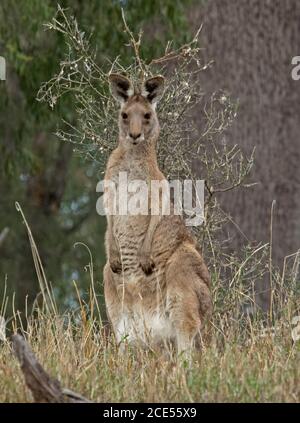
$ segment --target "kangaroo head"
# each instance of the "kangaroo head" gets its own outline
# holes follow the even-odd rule
[[[120,141],[129,147],[138,145],[148,141],[156,140],[159,134],[159,124],[155,108],[158,101],[162,95],[164,87],[164,79],[161,75],[147,79],[142,85],[140,92],[135,91],[130,80],[123,76],[118,74],[111,74],[109,77],[112,95],[120,102],[119,125],[119,131]]]

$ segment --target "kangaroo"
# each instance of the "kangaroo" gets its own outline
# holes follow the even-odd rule
[[[104,268],[104,291],[107,313],[117,341],[127,340],[131,344],[147,347],[152,345],[173,344],[179,353],[201,347],[204,322],[210,318],[212,307],[209,272],[197,247],[196,241],[187,229],[182,216],[176,215],[151,215],[150,209],[148,215],[126,215],[116,214],[107,216],[106,246],[107,262]],[[145,181],[149,185],[150,181],[166,181],[157,164],[156,146],[160,129],[155,107],[164,90],[164,78],[160,76],[153,77],[145,81],[139,90],[135,89],[129,79],[122,75],[111,74],[109,78],[112,95],[120,102],[119,122],[119,142],[117,148],[111,153],[106,168],[105,181],[112,181],[117,184],[120,172],[126,172],[128,181],[139,180]]]

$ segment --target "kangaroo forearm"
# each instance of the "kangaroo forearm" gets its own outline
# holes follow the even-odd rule
[[[110,215],[107,220],[107,244],[108,252],[109,256],[118,254],[119,253],[119,249],[117,241],[113,230],[113,225],[112,218]]]
[[[113,233],[109,239],[109,249],[108,247],[109,252],[109,256],[118,255],[119,255],[119,250],[117,242]]]
[[[156,215],[155,216],[151,216],[150,222],[145,236],[143,244],[142,249],[144,252],[150,252],[152,244],[154,233],[160,221],[161,217]]]

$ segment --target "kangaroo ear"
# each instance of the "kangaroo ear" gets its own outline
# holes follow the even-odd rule
[[[144,83],[142,89],[142,95],[151,103],[155,106],[162,96],[164,91],[164,86],[165,80],[163,76],[157,76],[147,79]]]
[[[126,101],[127,101],[129,97],[133,95],[134,91],[131,83],[129,79],[122,75],[111,73],[109,76],[109,80],[110,84],[111,92],[114,98],[120,102],[122,104]]]

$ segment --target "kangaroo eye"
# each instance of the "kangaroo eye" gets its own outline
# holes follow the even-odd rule
[[[149,120],[151,116],[150,113],[145,113],[144,116],[145,119]]]
[[[120,115],[122,115],[122,117],[124,120],[128,118],[128,114],[124,112]]]

